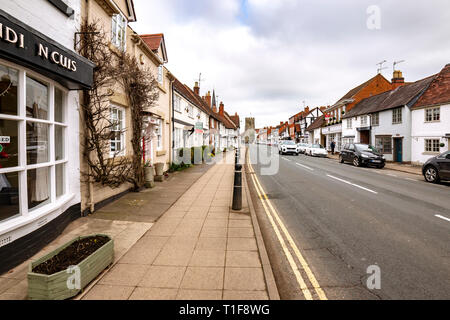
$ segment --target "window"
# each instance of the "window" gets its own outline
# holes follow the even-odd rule
[[[53,82],[46,79],[34,73],[7,63],[0,62],[0,223],[12,219],[29,214],[33,214],[40,209],[55,202],[68,192],[66,175],[67,165],[66,138],[67,127],[65,114],[67,95],[66,91]],[[24,99],[18,98],[21,91],[24,95]]]
[[[110,153],[111,157],[120,156],[126,155],[125,154],[125,109],[121,107],[115,106],[111,106],[110,111],[111,131],[112,135],[110,147]]]
[[[182,112],[181,107],[181,97],[179,95],[175,94],[174,101],[174,107],[175,111],[180,112]]]
[[[188,108],[188,115],[190,118],[194,118],[194,110],[193,106],[189,104],[187,108]]]
[[[155,129],[155,133],[157,138],[157,151],[162,151],[163,147],[163,142],[162,138],[163,130],[163,121],[160,119],[157,120],[157,125]]]
[[[365,127],[366,126],[368,125],[368,117],[366,116],[362,116],[361,119],[361,126]]]
[[[113,15],[112,20],[112,35],[111,42],[118,48],[123,51],[127,50],[126,49],[126,35],[127,21],[125,17],[121,14],[117,14]]]
[[[436,107],[438,108],[430,108],[425,110],[425,122],[439,122],[440,120],[440,107]]]
[[[438,139],[425,139],[425,152],[438,153],[440,152],[440,140]]]
[[[395,108],[397,109],[393,109],[393,124],[401,124],[402,122],[402,112],[403,108]]]
[[[376,148],[377,149],[382,153],[385,154],[392,154],[392,137],[390,136],[377,136],[375,140]]]
[[[379,113],[374,113],[372,116],[372,126],[379,126]]]
[[[352,119],[347,119],[347,129],[352,129]]]
[[[176,150],[181,148],[184,147],[183,136],[183,130],[179,128],[175,128],[174,136],[175,140],[174,149]]]
[[[159,83],[159,84],[163,85],[163,78],[164,80],[163,76],[164,72],[163,71],[163,65],[160,65],[158,68],[158,79],[157,79]]]

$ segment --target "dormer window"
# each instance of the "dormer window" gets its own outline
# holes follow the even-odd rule
[[[127,21],[125,17],[120,13],[118,14],[113,15],[112,20],[112,35],[111,42],[118,48],[123,51],[127,50],[126,49],[126,35]]]

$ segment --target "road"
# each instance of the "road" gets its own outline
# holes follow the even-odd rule
[[[257,164],[252,165],[257,177],[270,201],[328,299],[450,299],[450,219],[450,184],[433,185],[425,182],[421,176],[392,171],[367,168],[357,168],[349,164],[340,164],[336,160],[303,156],[279,156],[274,147],[272,161],[279,161],[279,171],[272,175],[262,175],[260,169],[264,166]],[[298,280],[286,254],[286,249],[281,244],[267,215],[263,212],[267,206],[256,195],[256,190],[251,174],[246,174],[279,289],[282,299],[305,299],[305,291],[299,290]],[[373,274],[368,272],[368,267],[376,265],[381,272],[381,289],[371,289],[367,288],[367,279]],[[308,279],[307,266],[294,259],[304,279]],[[250,154],[256,154],[256,146],[251,146]],[[295,258],[295,251],[291,245],[288,250]],[[311,281],[307,281],[307,287],[313,288]]]

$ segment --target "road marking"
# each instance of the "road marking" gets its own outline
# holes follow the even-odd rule
[[[376,194],[378,194],[378,192],[372,190],[361,186],[345,180],[335,177],[331,175],[326,175],[331,178],[339,181],[353,186],[369,192]]]
[[[306,261],[281,220],[277,212],[268,198],[258,179],[255,174],[251,176],[256,190],[260,198],[267,216],[274,230],[292,269],[296,277],[298,283],[303,294],[307,300],[313,300],[312,295],[305,282],[296,263],[295,262],[289,249],[274,219],[275,218],[288,241],[303,269],[317,294],[321,300],[328,300],[325,293],[322,289]],[[250,173],[254,172],[252,165],[248,161],[248,165]]]
[[[405,180],[414,181],[414,182],[419,181],[411,178],[405,178]]]
[[[397,175],[391,174],[386,174],[387,176],[396,177],[397,177]]]
[[[303,165],[299,163],[295,163],[299,166],[302,167],[311,171],[313,171],[315,170],[307,166]]]
[[[435,215],[436,217],[447,221],[450,222],[450,218],[445,217],[440,215]]]
[[[291,160],[284,157],[281,157],[285,160],[291,162]]]

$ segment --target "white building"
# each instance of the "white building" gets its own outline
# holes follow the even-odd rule
[[[93,80],[93,64],[74,52],[74,38],[80,27],[80,0],[52,1],[2,0],[0,12],[0,206],[0,274],[30,257],[60,234],[71,221],[81,216],[80,173],[79,106],[79,89],[89,89]]]
[[[412,108],[412,162],[416,164],[423,164],[430,158],[450,150],[450,64],[447,64],[441,72],[434,78],[432,83],[415,105]]]
[[[325,145],[325,136],[322,134],[323,126],[325,123],[325,117],[326,116],[322,115],[311,124],[306,130],[309,134],[309,139],[307,143],[312,144],[318,144]]]
[[[343,131],[344,143],[354,143],[373,144],[379,151],[383,153],[387,161],[396,162],[411,162],[411,132],[412,128],[411,115],[411,107],[420,97],[433,80],[433,76],[419,81],[401,86],[395,89],[363,100],[359,103],[343,117]]]

